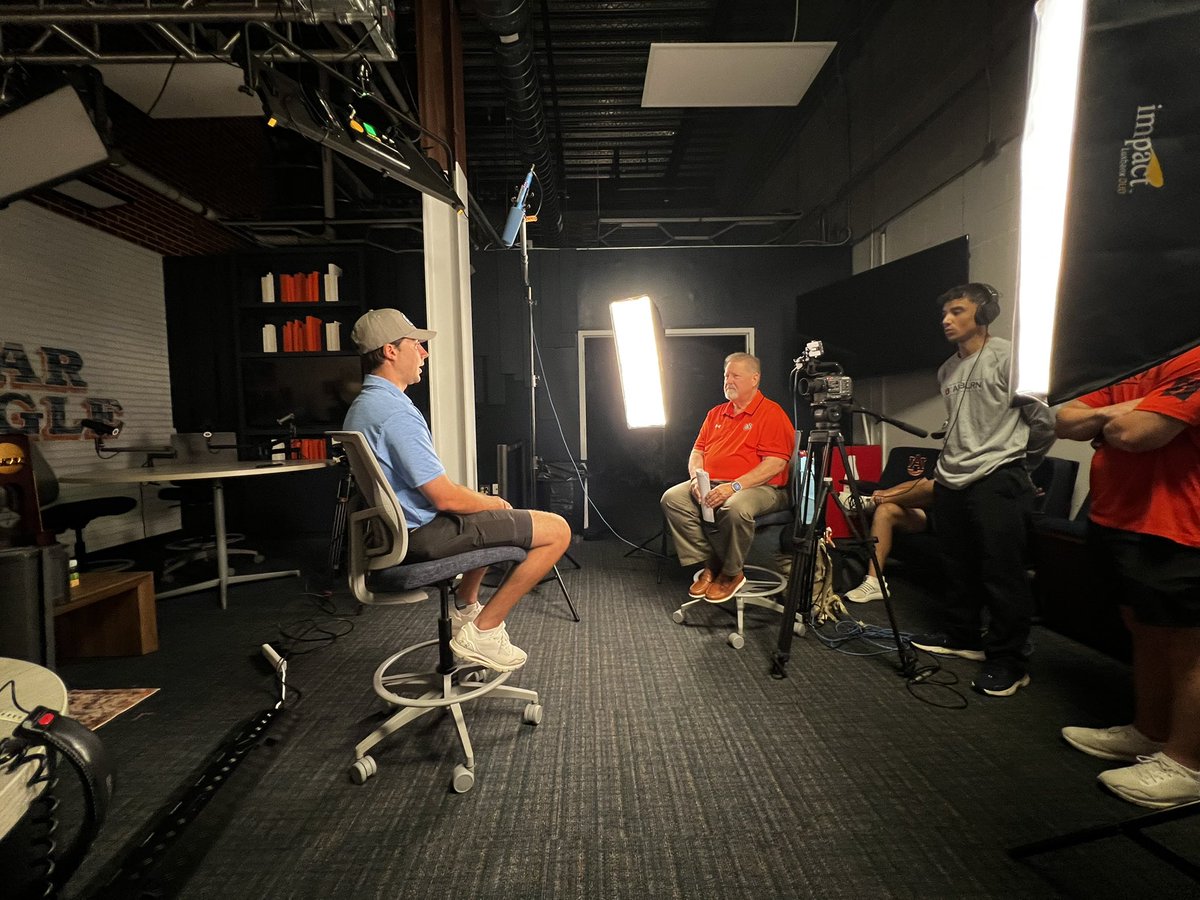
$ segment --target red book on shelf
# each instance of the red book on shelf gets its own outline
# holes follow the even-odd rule
[[[321,320],[314,316],[306,316],[304,323],[305,331],[305,349],[309,351],[320,351],[322,348],[322,331],[323,329]]]

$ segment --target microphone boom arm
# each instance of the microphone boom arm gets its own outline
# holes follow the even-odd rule
[[[855,406],[850,409],[854,413],[871,417],[878,421],[890,424],[911,435],[922,438],[926,438],[930,435],[928,431],[900,420],[890,417],[864,407]]]

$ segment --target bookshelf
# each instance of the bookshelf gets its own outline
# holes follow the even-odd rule
[[[363,310],[364,260],[361,251],[315,248],[303,251],[250,255],[239,258],[237,282],[236,337],[239,431],[245,441],[287,436],[288,427],[277,422],[290,414],[305,458],[322,457],[328,452],[324,432],[341,427],[344,414],[361,383],[358,357],[350,340],[350,331]]]

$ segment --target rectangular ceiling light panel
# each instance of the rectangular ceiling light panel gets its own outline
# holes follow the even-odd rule
[[[642,107],[755,107],[794,106],[799,103],[835,47],[836,42],[761,42],[753,43],[651,43],[642,100]]]

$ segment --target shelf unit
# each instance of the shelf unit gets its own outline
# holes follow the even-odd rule
[[[308,248],[302,251],[250,255],[239,259],[235,338],[236,342],[239,430],[243,441],[287,437],[288,427],[277,424],[277,420],[292,413],[297,439],[325,439],[325,431],[340,428],[347,408],[361,384],[358,356],[350,341],[350,330],[363,311],[364,257],[360,250]],[[317,272],[321,300],[284,303],[280,276]],[[292,321],[305,322],[311,316],[319,325],[308,333],[310,347],[319,345],[322,349],[285,350],[285,324]],[[332,265],[339,269],[337,302],[325,301],[324,276]],[[341,349],[328,350],[324,324],[337,322]],[[264,351],[264,328],[267,324],[275,326],[277,351]],[[271,274],[275,302],[263,302],[262,278]]]

